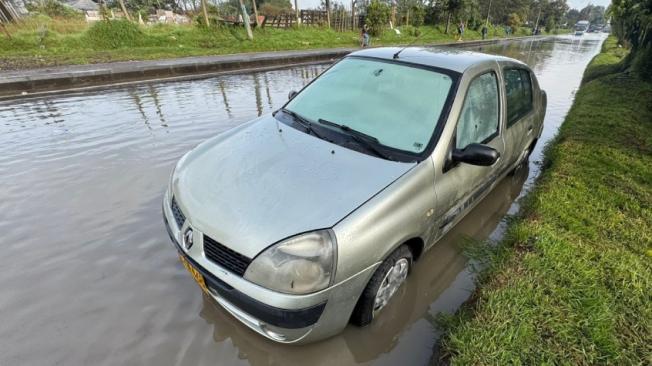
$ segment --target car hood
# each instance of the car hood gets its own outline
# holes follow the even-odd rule
[[[172,190],[180,207],[194,227],[224,245],[251,258],[270,245],[283,239],[303,232],[331,227],[370,198],[415,166],[416,164],[389,161],[348,149],[312,136],[276,121],[273,116],[265,116],[222,134],[201,144],[178,162],[172,181]]]

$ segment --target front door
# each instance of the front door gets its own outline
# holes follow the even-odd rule
[[[477,166],[464,163],[447,163],[442,172],[436,179],[435,184],[438,216],[435,229],[440,237],[452,227],[487,192],[491,190],[496,181],[504,163],[503,156],[505,149],[501,128],[501,103],[498,74],[494,71],[490,71],[478,75],[470,82],[452,140],[448,142],[450,151],[454,149],[463,149],[470,144],[474,143],[485,144],[497,150],[501,157],[493,166]]]

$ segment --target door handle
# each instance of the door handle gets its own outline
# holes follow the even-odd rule
[[[529,126],[527,131],[527,135],[530,135],[532,133],[533,129],[533,127],[531,126]]]

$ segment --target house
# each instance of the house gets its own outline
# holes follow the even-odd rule
[[[100,13],[100,9],[99,5],[91,0],[69,0],[64,2],[64,4],[84,13],[87,22],[92,22],[101,20]]]

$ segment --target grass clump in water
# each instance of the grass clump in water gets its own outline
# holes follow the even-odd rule
[[[510,225],[507,237],[492,255],[492,260],[483,274],[472,302],[444,322],[448,328],[442,343],[444,359],[452,364],[648,364],[652,361],[652,106],[652,83],[644,82],[618,65],[626,54],[610,37],[605,43],[602,51],[587,68],[584,82],[556,139],[546,152],[546,166],[536,189],[527,197],[522,216]]]

